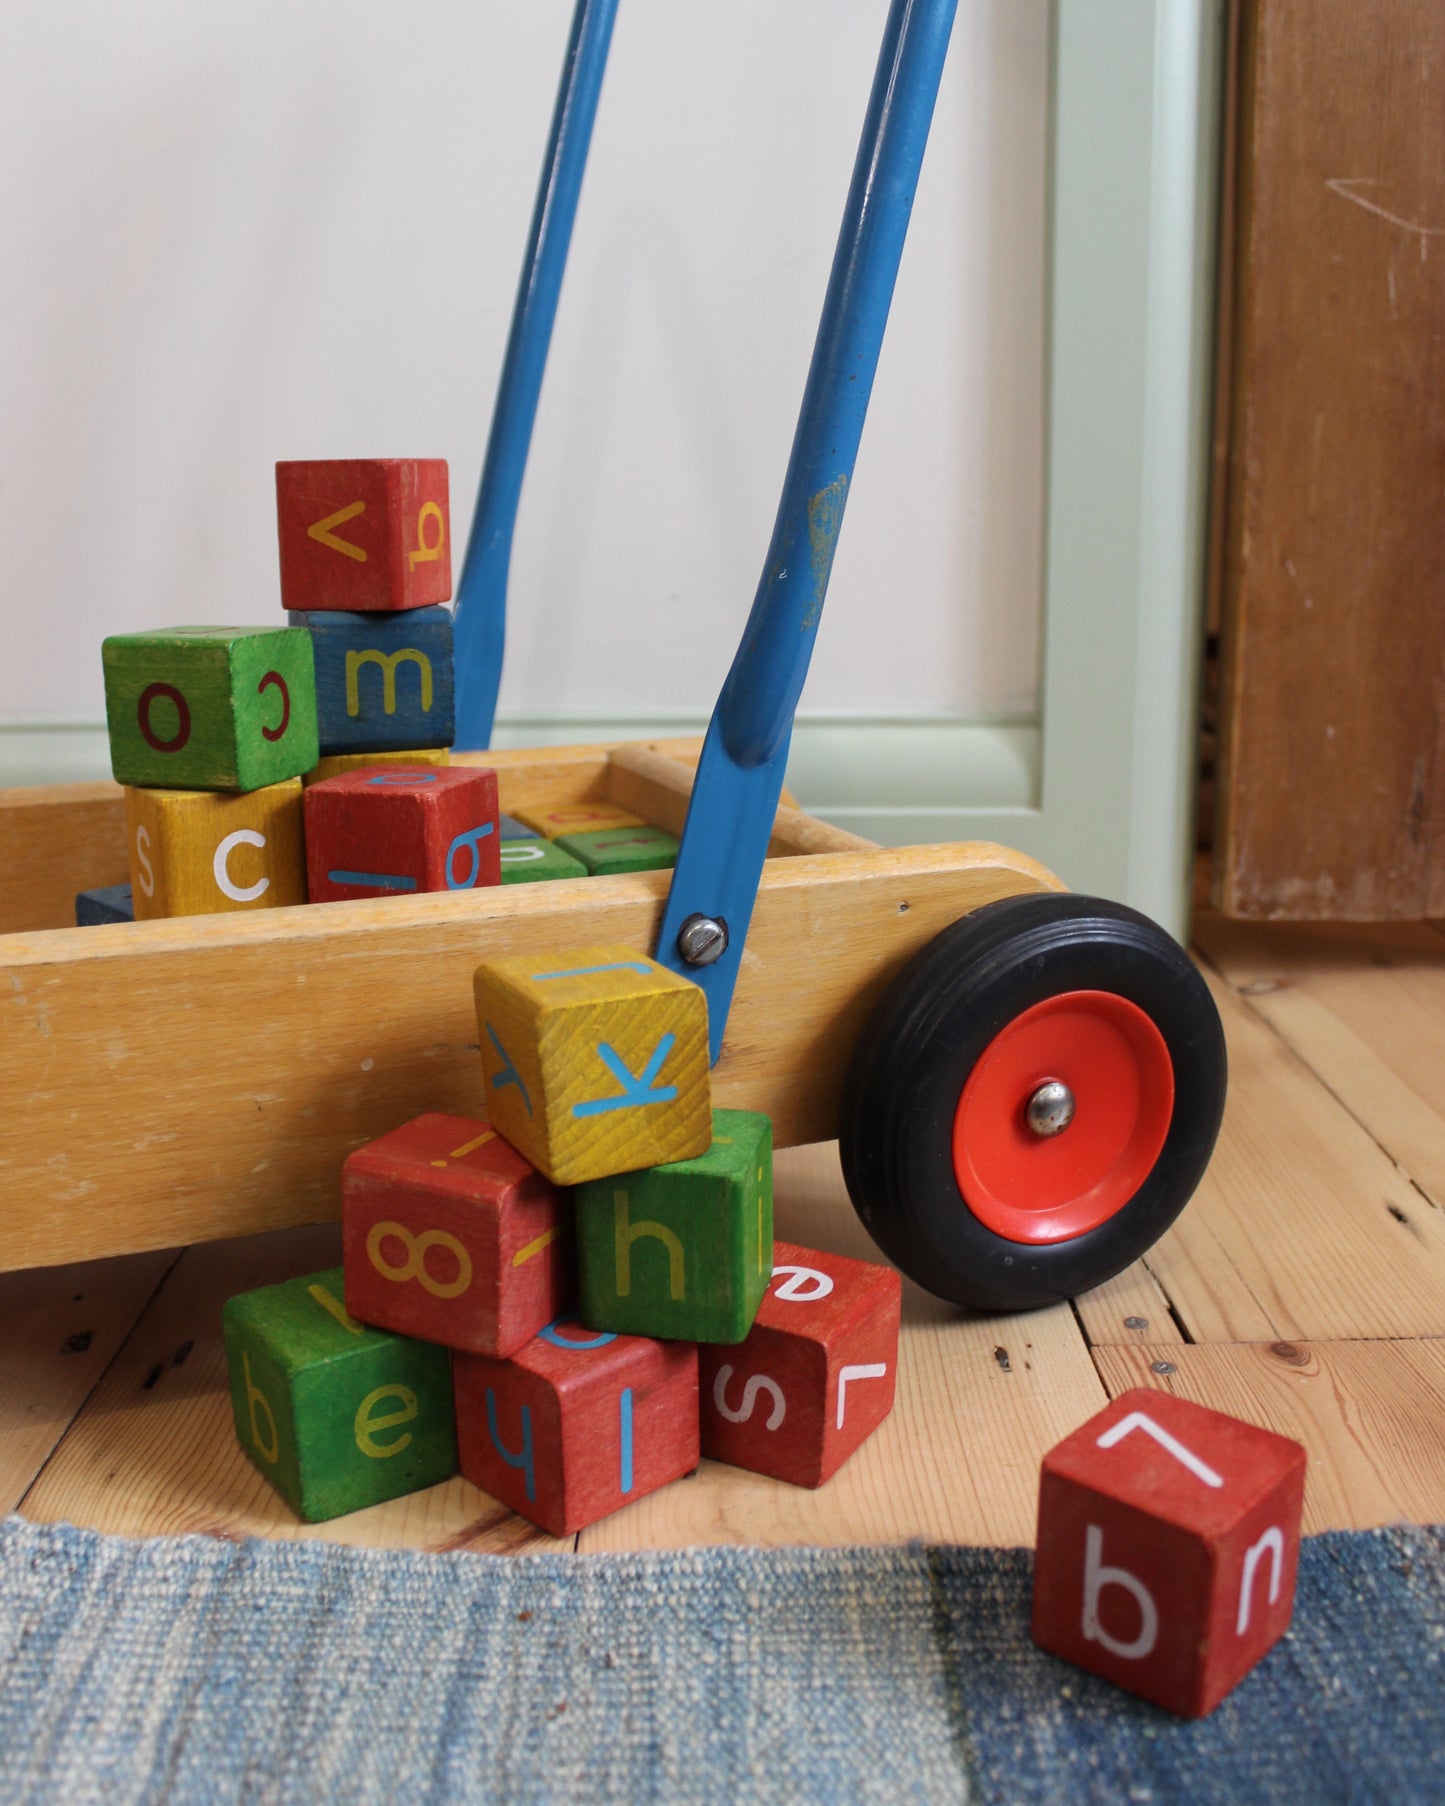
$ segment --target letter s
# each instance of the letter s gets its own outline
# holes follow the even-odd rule
[[[786,1409],[784,1393],[776,1381],[765,1374],[754,1374],[745,1383],[740,1407],[736,1410],[730,1409],[725,1400],[725,1388],[735,1369],[729,1364],[725,1364],[718,1369],[713,1390],[713,1401],[720,1414],[733,1424],[750,1420],[759,1391],[766,1391],[772,1397],[773,1405],[764,1427],[771,1432],[779,1427],[784,1420]]]
[[[148,898],[154,897],[155,891],[154,873],[149,859],[150,837],[148,828],[143,824],[136,828],[137,879],[143,892]]]

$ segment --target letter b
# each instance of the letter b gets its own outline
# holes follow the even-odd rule
[[[1151,1594],[1137,1576],[1121,1568],[1102,1565],[1103,1533],[1101,1527],[1089,1525],[1086,1532],[1086,1544],[1082,1631],[1085,1639],[1098,1642],[1113,1655],[1126,1660],[1140,1660],[1150,1654],[1157,1642],[1159,1625],[1158,1608]],[[1104,1629],[1099,1620],[1099,1599],[1104,1588],[1111,1584],[1119,1586],[1132,1595],[1139,1609],[1140,1629],[1131,1641],[1121,1641]]]

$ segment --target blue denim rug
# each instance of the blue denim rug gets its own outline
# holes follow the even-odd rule
[[[726,1549],[624,1557],[506,1559],[358,1551],[317,1542],[229,1544],[197,1538],[133,1542],[9,1519],[0,1529],[0,1799],[32,1802],[286,1802],[615,1801],[628,1803],[875,1801],[1302,1803],[1445,1800],[1445,1531],[1412,1529],[1312,1538],[1302,1558],[1294,1631],[1208,1721],[1183,1724],[1035,1651],[1027,1632],[1030,1557],[1020,1552],[950,1548],[753,1551]]]

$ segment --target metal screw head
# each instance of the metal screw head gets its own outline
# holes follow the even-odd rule
[[[1030,1097],[1025,1107],[1025,1119],[1030,1132],[1041,1138],[1053,1137],[1068,1129],[1074,1118],[1076,1105],[1074,1095],[1066,1085],[1059,1081],[1048,1081],[1038,1087]]]
[[[677,946],[682,959],[690,965],[701,967],[713,964],[723,955],[728,945],[728,932],[725,920],[700,914],[689,916],[682,925],[677,938]]]

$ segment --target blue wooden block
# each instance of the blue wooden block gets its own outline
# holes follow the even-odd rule
[[[538,837],[537,830],[519,821],[511,815],[503,814],[499,818],[499,834],[501,840],[520,839],[533,840]]]
[[[290,623],[310,629],[315,656],[318,727],[321,754],[449,746],[454,737],[452,620],[449,609],[440,606],[393,612],[304,611],[289,614]]]
[[[83,926],[135,921],[132,886],[127,883],[80,892],[75,899],[76,925]]]

